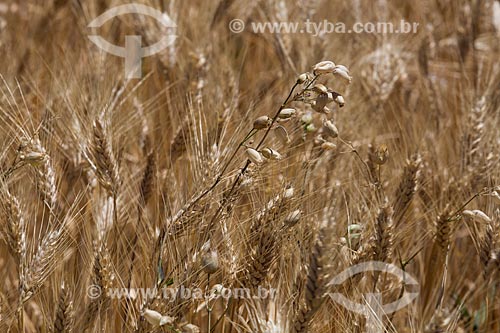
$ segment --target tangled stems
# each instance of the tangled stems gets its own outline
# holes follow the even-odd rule
[[[229,191],[212,217],[210,221],[205,230],[203,241],[204,242],[206,241],[209,235],[213,225],[215,221],[226,205],[230,199],[239,182],[241,178],[245,173],[251,163],[251,161],[247,159],[247,161],[234,181]],[[266,131],[261,139],[257,145],[255,149],[258,150],[262,146],[274,124],[275,124],[278,118],[280,113],[285,107],[290,100],[296,88],[300,83],[297,80],[292,87],[287,97],[283,103],[282,103],[272,119],[271,124],[267,127]],[[314,77],[301,92],[301,93],[306,90],[315,82],[319,75],[315,75]]]
[[[14,161],[10,167],[3,173],[2,172],[1,179],[4,181],[8,179],[17,169],[19,169],[25,165],[21,160],[18,160],[17,155]]]
[[[240,143],[228,160],[216,179],[213,184],[187,203],[171,220],[174,221],[181,217],[210,192],[220,183],[225,172],[236,156],[240,148],[244,146],[246,142],[259,131],[254,128],[253,127]],[[204,231],[204,237],[201,237],[197,246],[198,249],[209,238],[210,232],[216,220],[230,199],[240,181],[241,177],[245,174],[251,162],[248,158],[243,167],[236,177],[229,190],[209,222]],[[270,124],[267,128],[263,136],[257,145],[255,149],[259,149],[263,144],[277,120],[280,113],[291,100],[295,100],[292,96],[295,90],[301,83],[297,80],[292,87],[288,95],[275,114]],[[161,255],[163,246],[167,236],[167,232],[164,228],[158,239],[158,245],[160,249],[159,254],[158,263],[161,263]],[[315,75],[311,80],[296,96],[298,96],[311,87],[320,75]]]
[[[219,184],[227,169],[234,159],[240,148],[244,146],[247,141],[257,133],[258,130],[252,129],[238,145],[234,152],[232,154],[219,174],[211,186],[207,188],[191,200],[182,208],[179,211],[176,215],[172,217],[171,221],[175,221],[182,217],[186,211],[190,210],[194,206],[203,198],[213,190]],[[165,232],[160,238],[160,244],[164,245],[163,244],[166,236]]]
[[[225,172],[236,156],[240,148],[244,146],[246,142],[258,132],[255,128],[252,128],[242,141],[240,142],[235,150],[228,160],[223,168],[212,185],[196,197],[183,209],[182,208],[181,214],[176,216],[178,218],[182,216],[184,212],[188,210],[192,207],[215,188],[220,182],[225,173]],[[282,109],[283,109],[290,100],[296,88],[300,83],[297,80],[292,87],[286,99],[281,105],[276,113],[272,119],[271,124],[267,128],[263,136],[260,141],[256,147],[257,150],[262,146],[273,126],[276,122]],[[240,173],[237,177],[229,193],[229,197],[231,195],[234,189],[240,178],[246,171],[251,162],[248,159],[245,165],[242,169]],[[307,90],[317,79],[320,75],[315,75],[314,77],[301,92],[301,93]],[[216,212],[216,216],[219,214]]]

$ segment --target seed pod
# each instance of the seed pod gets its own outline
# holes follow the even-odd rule
[[[173,323],[175,318],[165,315],[163,316],[162,317],[160,321],[160,326],[162,326],[166,324],[170,324]]]
[[[291,140],[290,139],[286,130],[283,126],[279,125],[274,129],[274,132],[276,136],[281,142],[281,143],[285,145],[289,144]]]
[[[261,154],[266,158],[273,160],[280,160],[282,157],[280,153],[275,150],[265,147],[267,148],[262,149]]]
[[[152,325],[156,327],[171,323],[174,321],[174,318],[168,316],[164,316],[162,315],[158,312],[153,310],[147,309],[145,309],[143,314],[144,318]]]
[[[312,112],[308,112],[304,114],[303,114],[301,118],[301,122],[305,124],[307,124],[312,123],[313,119],[313,117],[311,113]]]
[[[280,119],[288,119],[295,115],[296,111],[295,109],[291,108],[285,108],[280,111],[279,116]]]
[[[362,226],[358,224],[351,224],[349,225],[348,226],[348,233],[351,234],[359,233],[360,234],[362,230]]]
[[[19,155],[20,160],[30,164],[31,165],[36,166],[45,161],[47,158],[46,154],[39,152],[33,151],[31,151],[24,154]]]
[[[182,327],[182,333],[200,333],[201,331],[199,327],[195,325],[191,324],[187,324],[183,326]]]
[[[286,226],[291,227],[298,223],[301,217],[301,210],[295,210],[287,215],[284,222]]]
[[[222,295],[221,294],[221,293],[224,289],[223,285],[219,284],[214,284],[210,290],[209,299],[212,299],[217,298]]]
[[[352,249],[357,249],[359,246],[360,239],[362,230],[361,226],[357,224],[352,224],[348,226],[348,243]]]
[[[151,324],[155,326],[159,326],[160,321],[162,317],[162,315],[158,312],[153,310],[147,309],[146,309],[143,314],[146,320]]]
[[[252,148],[247,148],[246,151],[247,156],[250,161],[256,164],[261,164],[263,161],[261,154],[256,150]]]
[[[333,71],[335,67],[335,63],[331,61],[321,61],[313,66],[313,72],[315,75],[319,75],[331,73]]]
[[[218,270],[219,266],[218,255],[216,251],[214,250],[209,250],[209,251],[203,254],[201,258],[201,262],[203,270],[208,274],[212,274],[216,272]]]
[[[500,204],[500,193],[497,191],[493,191],[491,194],[497,201],[498,204]]]
[[[491,218],[482,211],[480,210],[465,210],[461,213],[465,216],[470,217],[476,220],[477,221],[487,223],[491,223]]]
[[[320,135],[322,134],[320,134],[316,136],[313,141],[314,145],[317,146],[321,145],[327,141]]]
[[[381,144],[383,145],[378,146],[375,152],[374,160],[373,160],[375,164],[381,165],[385,164],[388,159],[389,155],[388,149],[386,145],[385,144]]]
[[[338,136],[338,130],[334,124],[329,120],[327,120],[323,122],[323,132],[327,135],[333,138],[337,138]]]
[[[272,149],[268,148],[265,148],[261,150],[261,154],[266,158],[270,159],[272,156]]]
[[[337,146],[334,143],[326,141],[321,144],[321,148],[325,150],[335,150]]]
[[[272,121],[272,119],[267,116],[261,116],[261,117],[256,118],[253,124],[253,128],[258,130],[263,129],[265,129],[269,127]]]
[[[342,65],[337,65],[332,71],[333,74],[341,77],[348,81],[348,83],[351,83],[352,78],[349,74],[349,72],[348,68]]]
[[[317,96],[314,104],[313,107],[314,110],[322,113],[324,109],[329,101],[328,94],[326,93],[322,93]]]
[[[322,84],[317,84],[311,89],[315,92],[319,94],[327,94],[328,92],[328,88]]]
[[[337,95],[334,99],[335,103],[340,107],[343,107],[345,105],[345,101],[342,95]]]
[[[301,84],[305,83],[308,79],[308,75],[307,73],[303,73],[299,75],[297,79],[297,83],[300,84]]]
[[[294,193],[294,188],[292,187],[287,188],[284,192],[283,197],[285,199],[291,199],[289,198],[293,197]]]
[[[314,124],[312,123],[308,124],[305,127],[305,131],[309,133],[315,132],[316,130],[316,128]]]

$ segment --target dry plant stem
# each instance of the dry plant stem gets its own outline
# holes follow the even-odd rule
[[[10,177],[13,173],[14,172],[19,169],[25,165],[25,163],[17,159],[17,155],[15,159],[9,169],[4,172],[1,177],[2,179],[2,181],[4,181]]]
[[[470,198],[458,209],[452,214],[450,214],[450,220],[457,220],[461,218],[461,213],[466,207],[466,206],[478,197],[482,195],[488,194],[490,192],[495,188],[487,188],[482,191],[476,193]]]
[[[411,257],[405,260],[402,260],[400,255],[399,250],[397,250],[399,263],[404,274],[406,274],[406,267],[423,249],[423,247],[422,247],[414,253]],[[397,299],[401,299],[403,296],[406,289],[406,285],[402,282],[400,292],[398,295]],[[388,322],[391,323],[395,315],[395,312],[394,312],[390,314],[387,314]]]
[[[238,146],[230,157],[212,185],[186,204],[172,219],[173,222],[179,219],[188,211],[215,188],[220,182],[225,172],[234,159],[237,154],[239,150],[251,137],[257,133],[258,130],[252,129],[238,145]],[[158,244],[160,245],[160,249],[163,248],[167,233],[165,232],[160,236]],[[160,253],[159,260],[161,261],[161,249]],[[234,186],[236,183],[232,185]],[[229,192],[232,193],[232,191]]]
[[[24,307],[23,294],[21,291],[19,299],[19,303],[17,311],[18,329],[19,332],[24,332]]]
[[[209,236],[209,232],[218,216],[229,200],[241,178],[245,173],[251,162],[248,159],[233,183],[227,195],[223,200],[211,219],[204,232],[204,237],[200,238],[197,248],[207,240]],[[253,136],[256,133],[253,128],[242,141],[237,148],[224,168],[222,173],[218,177],[212,186],[207,189],[194,199],[173,218],[178,219],[195,204],[216,187],[222,178],[222,175],[236,155],[239,149],[244,145],[247,140]],[[257,150],[261,147],[278,118],[281,111],[290,100],[294,91],[299,84],[297,81],[292,87],[287,97],[278,110],[272,119],[271,123],[266,130],[266,131],[255,149]],[[314,83],[319,76],[317,74],[303,90],[305,90]],[[162,235],[160,241],[161,247],[162,249],[167,235],[166,233]]]
[[[136,252],[135,247],[137,243],[138,239],[138,231],[140,230],[135,230],[135,233],[134,238],[131,244],[131,252],[132,250],[130,262],[128,281],[127,284],[127,290],[131,291],[131,285],[133,276],[135,257],[136,259]],[[141,224],[142,214],[142,212],[141,207],[138,207],[138,213],[137,224],[139,228]],[[125,316],[126,316],[122,327],[122,331],[125,330],[128,320],[129,315],[129,311],[127,311]]]
[[[217,320],[214,324],[212,328],[209,332],[210,333],[214,332],[215,329],[220,322],[224,319],[226,314],[231,306],[232,306],[233,298],[229,298],[228,303],[223,311]],[[224,324],[220,332],[224,332],[225,330]]]
[[[211,317],[212,309],[210,306],[210,300],[209,295],[206,301],[207,314],[207,318],[208,324],[207,322],[208,332],[211,332]],[[210,287],[210,273],[208,273],[207,276],[207,288],[209,291]]]
[[[381,165],[378,165],[378,178],[381,185],[383,183],[381,179]]]
[[[234,159],[238,152],[240,148],[244,146],[244,145],[251,137],[257,133],[258,130],[252,129],[238,145],[234,152],[230,157],[221,171],[212,185],[199,195],[192,201],[189,204],[183,211],[188,211],[192,207],[215,188],[219,184],[223,177],[225,172]],[[181,217],[181,215],[177,217]]]
[[[202,240],[201,244],[203,244],[208,238],[213,225],[218,217],[223,208],[225,207],[236,187],[239,182],[240,178],[244,175],[247,169],[251,162],[248,159],[236,178],[231,187],[227,195],[223,200],[211,219],[205,230]],[[255,149],[257,150],[261,147],[268,135],[272,127],[278,118],[281,111],[286,105],[289,101],[295,89],[299,84],[297,81],[292,87],[287,97],[278,110],[272,119],[270,126],[269,126],[258,144]],[[318,76],[315,76],[314,78],[307,86],[304,90],[305,90],[316,80]],[[233,312],[237,310],[238,305],[239,301],[237,301],[235,306],[232,309]],[[229,331],[233,332],[234,324]]]
[[[176,220],[192,207],[215,188],[221,180],[224,173],[234,158],[241,147],[244,146],[245,142],[258,132],[253,128],[240,143],[213,184],[207,189],[187,204],[173,219]],[[264,142],[273,126],[279,116],[279,114],[289,101],[295,89],[299,84],[297,81],[290,90],[289,94],[276,113],[267,129],[256,148],[257,151]],[[236,178],[227,196],[229,198],[233,192],[242,175],[245,173],[250,163],[248,159],[246,163]],[[223,202],[212,218],[206,230],[210,230],[213,223],[224,206],[227,200],[224,200]],[[307,90],[317,79],[320,76],[316,75],[303,90]],[[160,242],[163,248],[164,237]]]
[[[214,190],[216,186],[220,183],[225,172],[235,157],[240,148],[243,147],[247,140],[248,140],[258,132],[254,129],[252,129],[239,144],[236,149],[230,157],[212,185],[199,194],[194,198],[192,199],[182,208],[180,210],[176,215],[172,217],[171,221],[175,221],[179,219],[203,198],[213,190]],[[161,238],[159,243],[163,246],[164,241],[166,236],[166,232]]]
[[[218,176],[216,181],[212,187],[213,188],[219,183],[225,172],[235,157],[241,147],[243,147],[246,142],[253,136],[257,133],[258,130],[254,129],[252,129],[247,135],[239,144],[236,149],[230,157],[229,159],[221,171],[219,176]]]
[[[131,255],[129,273],[127,288],[130,289],[132,280],[133,271],[136,254],[135,247],[137,243],[138,239],[139,230],[135,230],[135,233],[134,238],[131,244],[131,251],[132,251]],[[139,208],[137,222],[139,228],[142,218],[142,214],[140,211],[141,209]]]
[[[370,169],[366,162],[365,162],[359,154],[356,148],[350,143],[346,141],[339,136],[338,139],[343,143],[348,146],[351,150],[351,152],[353,152],[365,167],[367,171],[367,175],[366,176],[369,183],[371,182],[370,179]]]
[[[215,221],[218,217],[220,213],[230,199],[230,198],[241,178],[245,173],[247,169],[251,162],[248,159],[236,178],[231,187],[227,195],[223,200],[211,219],[205,230],[202,240],[201,245],[208,239],[210,231]],[[299,84],[297,81],[292,87],[287,97],[278,110],[272,119],[271,123],[258,144],[255,149],[257,150],[261,147],[268,135],[271,129],[278,118],[281,111],[286,105],[289,101],[295,89]],[[308,88],[317,78],[319,76],[315,76],[315,77],[307,86],[304,90]]]
[[[240,148],[244,146],[244,145],[251,137],[257,133],[257,130],[253,129],[252,129],[239,144],[233,153],[230,157],[212,185],[198,196],[195,200],[190,203],[190,205],[183,211],[187,211],[193,206],[200,200],[214,189],[220,182],[225,172],[237,154]]]
[[[25,298],[24,292],[25,286],[24,284],[25,266],[22,258],[20,258],[19,277],[20,284],[19,287],[19,292],[18,307],[17,311],[18,323],[18,328],[19,332],[24,332],[24,301],[25,303],[24,296]]]
[[[118,225],[118,212],[117,199],[117,195],[119,195],[115,192],[117,191],[113,191],[113,217],[114,221],[113,222],[115,226]]]
[[[128,288],[130,289],[131,282],[133,273],[134,263],[136,255],[136,249],[135,249],[138,239],[139,235],[142,231],[142,220],[144,212],[151,197],[151,193],[155,176],[154,168],[156,163],[155,158],[154,152],[150,152],[147,157],[147,161],[145,169],[143,173],[142,182],[141,180],[139,199],[137,205],[137,226],[135,232],[134,238],[131,244],[131,251],[132,251],[129,271],[129,275]]]
[[[129,280],[127,284],[128,288],[130,289],[133,273],[134,264],[136,255],[136,246],[140,232],[142,232],[142,223],[141,225],[144,210],[146,209],[150,198],[155,174],[154,170],[156,162],[154,152],[150,152],[147,157],[147,161],[145,169],[143,175],[140,187],[140,191],[139,198],[137,206],[137,226],[135,231],[134,238],[131,244],[131,251],[132,251],[129,270]]]

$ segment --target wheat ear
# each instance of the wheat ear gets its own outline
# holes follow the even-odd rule
[[[54,325],[54,333],[71,333],[73,329],[73,317],[74,319],[73,306],[72,296],[71,294],[63,282],[61,286],[61,290],[59,295],[59,299],[55,316]]]
[[[438,218],[435,227],[434,237],[427,262],[426,272],[421,295],[424,322],[428,321],[431,314],[440,302],[439,295],[433,294],[432,293],[437,293],[436,286],[440,286],[442,284],[445,272],[446,263],[452,235],[454,228],[455,220],[451,217],[448,209],[446,209]]]
[[[328,228],[322,228],[314,244],[310,258],[309,267],[305,285],[305,303],[299,310],[292,328],[293,332],[298,333],[307,332],[309,329],[311,321],[314,315],[319,309],[324,300],[324,297],[327,290],[326,285],[328,281],[327,244],[327,238]]]
[[[7,221],[7,228],[6,233],[7,239],[7,243],[12,254],[18,264],[19,265],[23,264],[26,252],[26,241],[25,224],[19,202],[16,197],[11,194],[5,186],[2,186],[2,190],[1,201],[4,215]]]
[[[187,115],[178,129],[170,143],[169,156],[170,154],[170,165],[172,166],[177,160],[186,150],[188,146],[190,138],[189,133],[191,125],[191,119]]]
[[[47,234],[43,239],[37,250],[36,254],[27,266],[24,278],[23,289],[23,302],[27,301],[38,289],[45,281],[48,276],[53,270],[57,264],[61,262],[60,257],[62,253],[64,242],[65,244],[65,236],[62,229],[58,229]]]
[[[96,170],[100,184],[112,194],[116,195],[120,182],[119,178],[118,165],[112,149],[110,140],[101,121],[96,119],[93,126],[92,151],[96,168]]]
[[[408,209],[411,203],[413,197],[417,189],[417,184],[420,170],[421,160],[420,156],[418,154],[413,156],[407,163],[404,169],[402,177],[398,187],[394,195],[393,212],[393,223],[396,228],[402,221],[403,217],[405,213]]]
[[[382,207],[377,216],[375,226],[373,254],[373,260],[385,262],[391,258],[393,242],[393,223],[391,217],[391,209],[387,207]]]
[[[115,276],[110,264],[110,257],[106,245],[102,244],[97,250],[94,257],[93,274],[92,279],[93,287],[99,290],[97,297],[92,298],[90,302],[86,307],[84,316],[82,316],[83,320],[83,327],[82,331],[84,332],[91,329],[100,310],[108,299],[107,297],[109,290],[115,286]]]

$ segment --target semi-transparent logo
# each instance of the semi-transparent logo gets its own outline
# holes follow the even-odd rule
[[[398,267],[394,265],[387,263],[375,261],[368,261],[350,267],[334,277],[327,286],[340,285],[350,278],[358,274],[368,272],[381,272],[394,275],[398,278],[405,287],[403,295],[397,300],[384,304],[381,293],[371,293],[363,294],[363,303],[356,303],[348,299],[342,293],[328,293],[332,300],[341,305],[350,311],[363,315],[366,319],[366,332],[372,333],[379,332],[383,332],[383,326],[381,323],[383,316],[397,311],[409,305],[419,294],[419,285],[416,279]]]
[[[88,35],[88,37],[93,43],[106,52],[125,59],[125,75],[127,79],[136,78],[141,78],[142,74],[142,58],[150,56],[160,52],[173,43],[177,35],[169,34],[164,34],[157,43],[144,47],[142,45],[142,37],[138,35],[129,35],[125,36],[125,46],[123,47],[112,44],[102,37],[98,35]],[[166,28],[172,30],[176,28],[176,25],[167,14],[148,6],[139,4],[131,3],[114,7],[108,10],[96,18],[88,24],[88,28],[99,28],[107,21],[115,17],[128,14],[137,14],[151,16],[162,24]]]

